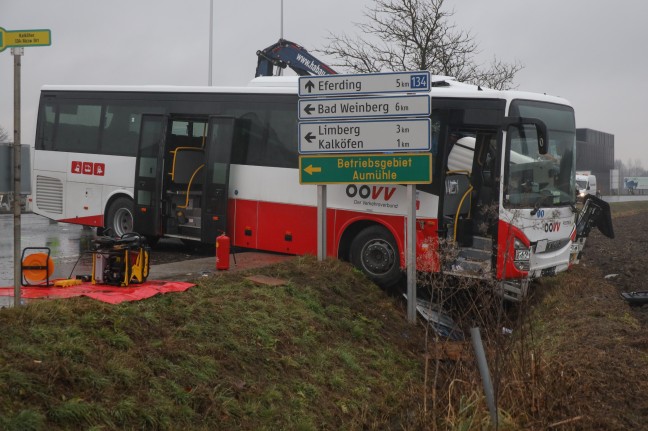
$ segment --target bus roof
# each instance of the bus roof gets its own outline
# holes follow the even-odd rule
[[[142,92],[173,93],[225,93],[272,94],[297,94],[298,76],[274,76],[254,78],[247,86],[182,86],[160,85],[46,85],[42,87],[41,91],[110,92],[123,92],[138,93]],[[503,99],[509,101],[516,99],[534,100],[571,106],[569,102],[563,98],[544,94],[511,90],[500,91],[460,82],[451,77],[443,76],[433,76],[431,80],[433,84],[429,94],[433,97],[455,97],[495,99]]]

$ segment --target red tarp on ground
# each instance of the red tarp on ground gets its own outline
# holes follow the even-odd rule
[[[65,287],[39,287],[29,286],[21,288],[21,297],[27,299],[57,299],[74,297],[79,296],[86,296],[101,301],[113,304],[117,304],[126,301],[134,301],[149,298],[157,294],[162,294],[172,292],[179,292],[184,291],[196,284],[184,282],[164,281],[148,281],[141,284],[133,284],[128,287],[121,287],[102,285],[93,285],[90,283],[84,283],[80,285]],[[13,287],[0,287],[0,296],[8,296],[13,297]]]

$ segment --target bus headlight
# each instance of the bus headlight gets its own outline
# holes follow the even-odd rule
[[[515,260],[518,261],[529,261],[530,259],[530,252],[529,248],[524,250],[516,250],[515,253]]]
[[[531,251],[529,247],[525,246],[523,242],[516,238],[514,241],[514,251],[515,249],[514,263],[517,269],[525,271],[528,271],[530,266],[529,262],[531,255]]]

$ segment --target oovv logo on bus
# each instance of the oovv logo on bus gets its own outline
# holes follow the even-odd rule
[[[558,232],[560,229],[560,222],[552,222],[548,223],[545,223],[544,226],[544,231],[547,232]]]
[[[346,193],[348,197],[353,198],[358,196],[363,199],[367,199],[370,198],[375,200],[381,197],[381,194],[385,201],[389,201],[392,197],[395,191],[396,191],[396,187],[374,186],[370,187],[367,185],[363,185],[359,187],[355,184],[351,184],[346,187]]]
[[[396,208],[398,207],[398,203],[391,205],[386,203],[392,199],[396,191],[396,187],[376,186],[349,184],[346,188],[346,195],[350,198],[354,198],[354,204],[359,204],[364,201],[364,205],[370,205],[370,201],[381,200],[388,206]],[[416,209],[420,209],[420,201],[416,198]],[[360,198],[361,200],[355,199]]]

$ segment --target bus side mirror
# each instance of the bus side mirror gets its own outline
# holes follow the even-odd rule
[[[522,129],[528,126],[535,127],[538,147],[538,153],[542,155],[547,154],[548,150],[547,128],[545,123],[541,119],[526,117],[506,117],[503,124],[503,128],[515,127],[519,129]]]

